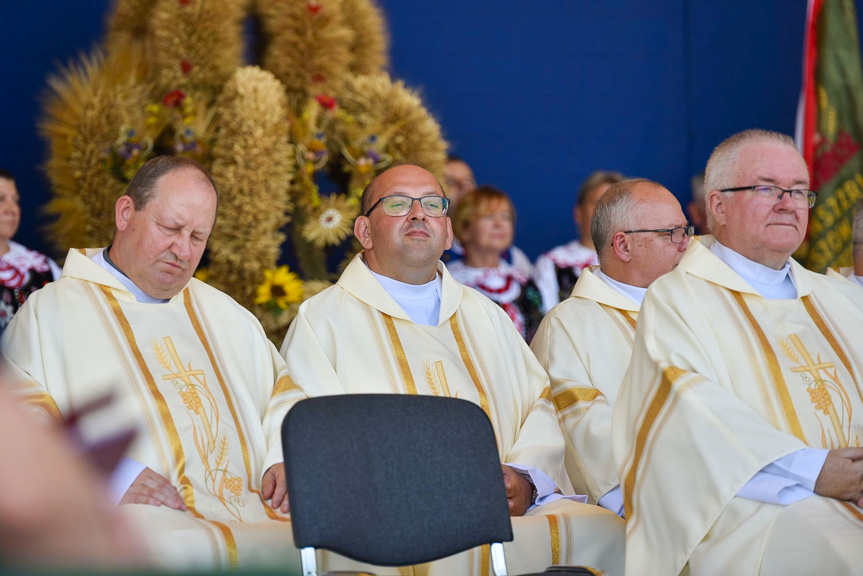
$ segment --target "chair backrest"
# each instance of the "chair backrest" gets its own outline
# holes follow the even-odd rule
[[[288,414],[281,427],[295,546],[324,548],[365,563],[394,566],[424,563],[486,543],[509,541],[513,538],[501,468],[492,425],[479,407],[464,400],[426,396],[374,394],[319,397],[301,401]]]

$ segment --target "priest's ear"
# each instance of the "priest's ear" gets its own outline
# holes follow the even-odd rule
[[[711,232],[714,226],[724,226],[725,224],[729,198],[718,190],[713,190],[708,193],[706,199],[707,217],[708,223],[712,223]]]
[[[117,201],[115,205],[115,220],[116,226],[119,231],[124,231],[128,226],[134,214],[135,210],[134,203],[131,197],[127,195],[122,195]]]
[[[369,250],[373,249],[373,244],[370,232],[370,225],[369,218],[365,216],[358,216],[354,225],[354,234],[364,249]]]
[[[628,235],[622,231],[617,231],[612,237],[612,245],[611,247],[619,261],[626,262],[630,262],[632,259],[632,253],[631,246]]]

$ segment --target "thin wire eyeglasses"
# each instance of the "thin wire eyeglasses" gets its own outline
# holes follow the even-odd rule
[[[817,196],[817,192],[811,190],[801,189],[786,189],[773,185],[754,185],[723,189],[718,192],[725,192],[752,191],[758,196],[767,198],[775,196],[777,201],[781,201],[784,194],[788,194],[792,201],[802,206],[806,204],[809,209],[814,206]]]
[[[414,198],[402,195],[390,195],[381,198],[364,214],[367,218],[378,205],[382,205],[386,215],[396,217],[408,215],[412,210],[414,201],[419,202],[425,215],[431,217],[442,217],[446,215],[450,201],[448,198],[441,196],[426,196],[419,198]]]
[[[671,242],[675,244],[680,244],[686,236],[690,237],[694,235],[694,225],[688,224],[685,226],[662,229],[647,229],[623,231],[624,234],[653,232],[656,233],[669,233]]]

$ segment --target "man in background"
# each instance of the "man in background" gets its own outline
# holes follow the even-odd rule
[[[611,185],[625,179],[621,173],[606,171],[594,171],[579,187],[573,212],[573,218],[577,228],[580,232],[580,239],[568,243],[554,248],[537,259],[535,279],[548,309],[570,296],[577,280],[584,268],[598,263],[595,247],[589,233],[591,220],[596,203]]]

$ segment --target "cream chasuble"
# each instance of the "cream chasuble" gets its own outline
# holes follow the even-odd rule
[[[530,346],[550,376],[552,396],[558,412],[558,419],[567,439],[565,466],[576,493],[587,493],[593,504],[619,483],[612,452],[611,433],[612,410],[620,384],[629,364],[639,305],[604,282],[589,269],[584,269],[569,298],[557,305],[543,320]]]
[[[551,398],[547,376],[507,316],[494,302],[455,281],[440,262],[437,269],[442,276],[441,319],[435,327],[415,324],[374,278],[359,255],[348,266],[336,285],[303,303],[282,347],[292,377],[309,396],[351,393],[391,393],[432,395],[463,398],[480,405],[492,421],[502,461],[536,467],[550,476],[567,494],[573,493],[563,464],[564,442]],[[506,544],[507,564],[513,574],[543,570],[554,563],[591,565],[607,570],[610,575],[623,573],[623,522],[614,514],[595,506],[561,500],[531,509],[526,516],[513,519],[515,542]],[[420,574],[489,574],[488,547],[482,547],[406,572]]]
[[[764,466],[803,447],[836,448],[863,444],[863,291],[850,284],[807,271],[792,260],[791,271],[798,293],[797,299],[767,300],[706,248],[714,239],[709,236],[693,241],[677,269],[652,283],[641,308],[630,368],[619,390],[613,421],[613,441],[627,514],[627,574],[678,574],[686,568],[693,574],[849,574],[863,566],[863,514],[855,506],[815,495],[785,507],[736,497],[737,491]]]
[[[142,305],[109,273],[88,257],[97,252],[71,250],[60,279],[34,294],[4,333],[3,351],[14,377],[23,381],[18,390],[25,399],[57,417],[109,391],[115,396],[114,418],[126,423],[139,423],[138,434],[127,456],[154,470],[177,487],[189,510],[185,512],[149,505],[124,505],[119,508],[138,527],[158,565],[173,568],[224,568],[259,564],[299,566],[298,553],[293,545],[289,519],[271,510],[260,495],[262,475],[270,465],[283,461],[279,428],[289,405],[306,395],[290,380],[284,363],[254,317],[226,295],[195,279],[167,303]]]

